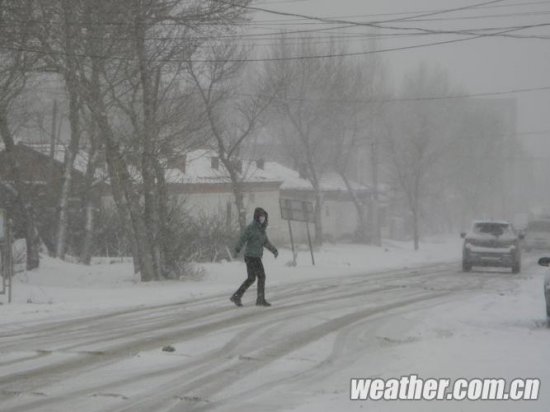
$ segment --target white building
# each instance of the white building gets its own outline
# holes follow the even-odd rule
[[[229,174],[215,152],[206,149],[192,151],[169,162],[165,175],[169,194],[176,197],[183,204],[190,215],[195,217],[206,216],[218,216],[222,221],[235,223],[238,217]],[[315,202],[315,194],[311,183],[297,172],[278,163],[261,160],[240,162],[246,219],[251,222],[254,209],[260,206],[269,212],[269,238],[279,244],[286,244],[290,242],[287,222],[281,218],[280,199],[288,199]],[[326,238],[336,240],[344,238],[351,239],[357,227],[357,212],[346,187],[341,178],[337,174],[328,173],[321,177],[321,185],[324,200],[322,217],[323,229]],[[307,242],[307,233],[305,223],[292,222],[293,234],[297,242]],[[369,188],[355,183],[351,183],[356,195],[366,202],[370,192]],[[103,200],[104,205],[113,204],[111,195]],[[315,235],[314,225],[310,224],[311,236]]]
[[[193,216],[217,214],[229,220],[238,218],[228,173],[214,151],[198,150],[189,153],[169,165],[166,175],[170,193],[177,195],[184,203]],[[260,206],[268,211],[270,224],[269,235],[275,241],[289,242],[288,223],[281,218],[280,199],[315,201],[315,194],[311,183],[297,172],[276,162],[258,161],[242,161],[242,185],[247,216],[251,219],[254,208]],[[322,217],[324,234],[331,239],[351,238],[357,228],[357,212],[345,184],[337,174],[329,173],[321,177],[321,186],[324,201]],[[298,242],[304,242],[307,238],[305,224],[293,221],[293,231]],[[352,186],[357,196],[366,201],[370,193],[369,188],[352,182]],[[311,233],[314,237],[314,225],[310,225]]]

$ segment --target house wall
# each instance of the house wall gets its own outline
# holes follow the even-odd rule
[[[358,221],[356,209],[351,201],[341,200],[325,200],[323,204],[322,217],[323,233],[326,241],[335,241],[343,239],[351,240],[358,226]],[[296,243],[307,244],[307,227],[305,223],[292,221],[292,226],[293,236]],[[309,225],[310,235],[313,241],[315,235],[315,225],[311,222]],[[286,241],[289,242],[288,225],[286,221],[283,221]]]
[[[358,217],[356,209],[352,201],[344,200],[325,200],[323,206],[322,218],[323,226],[323,231],[328,235],[334,239],[345,238],[352,238],[358,226]]]
[[[353,238],[354,234],[358,227],[358,217],[356,209],[353,203],[345,192],[326,192],[321,216],[323,228],[323,233],[326,240],[333,240],[335,241],[343,239],[349,240]],[[312,191],[285,189],[281,191],[281,196],[284,198],[314,202],[315,198]],[[305,223],[297,222],[293,222],[292,225],[294,238],[297,243],[307,243],[307,228]],[[312,239],[315,235],[315,226],[312,222],[309,226]],[[365,216],[368,211],[365,210]]]
[[[254,186],[247,188],[244,192],[244,202],[248,223],[252,220],[253,211],[257,207],[261,207],[268,211],[269,215],[268,235],[271,241],[278,246],[290,246],[290,237],[287,221],[281,218],[279,197],[313,201],[311,193],[295,191],[281,191],[275,186],[269,188]],[[230,215],[233,223],[237,224],[237,214],[233,194],[228,185],[222,186],[208,185],[208,187],[200,185],[193,185],[193,187],[181,188],[172,188],[171,192],[186,208],[191,216],[218,216],[225,222],[228,215],[228,207],[231,211]],[[358,226],[357,212],[352,201],[339,197],[325,199],[322,212],[323,228],[327,240],[351,239]],[[307,228],[305,223],[292,221],[292,228],[295,244],[307,244]],[[111,196],[103,197],[103,204],[115,207]],[[315,225],[310,222],[309,227],[311,238],[315,238]]]
[[[247,222],[252,221],[253,212],[256,207],[261,207],[268,211],[269,217],[268,237],[275,243],[288,242],[288,232],[286,224],[281,218],[279,204],[279,190],[259,190],[257,191],[247,191],[244,195],[244,201],[247,219]],[[233,223],[236,223],[238,214],[235,205],[233,193],[228,191],[223,192],[209,193],[198,192],[182,194],[178,195],[178,199],[183,202],[186,208],[193,217],[218,215],[225,221],[228,215],[228,209],[231,210],[230,215]]]
[[[63,181],[63,164],[23,144],[16,144],[13,153],[8,154],[4,151],[0,151],[0,181],[13,188],[13,182],[14,178],[8,157],[15,158],[19,166],[20,179],[23,183],[26,198],[30,202],[35,218],[36,226],[42,240],[50,251],[54,251],[57,232],[59,202]],[[73,177],[69,202],[68,252],[72,254],[77,253],[83,233],[81,202],[85,185],[82,173],[73,168]],[[0,201],[9,211],[15,222],[14,233],[16,238],[25,237],[25,223],[23,214],[13,192],[4,190],[0,192]]]

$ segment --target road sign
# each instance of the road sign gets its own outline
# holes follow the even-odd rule
[[[296,266],[296,254],[294,244],[291,221],[297,221],[306,223],[307,233],[312,262],[315,266],[315,262],[309,226],[309,223],[314,223],[315,219],[313,203],[308,201],[288,199],[280,199],[281,217],[288,222],[291,243],[293,254],[293,265]]]
[[[282,219],[296,221],[314,223],[313,203],[308,201],[297,200],[289,199],[280,199],[281,215]]]

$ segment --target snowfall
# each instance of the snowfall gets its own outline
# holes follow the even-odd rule
[[[89,267],[43,257],[39,270],[18,273],[13,284],[13,304],[0,297],[0,411],[344,411],[550,411],[550,328],[546,318],[542,285],[545,269],[536,266],[537,254],[524,255],[522,273],[514,275],[508,270],[491,269],[462,273],[460,269],[461,242],[458,236],[429,238],[416,253],[409,242],[387,242],[381,247],[330,243],[315,251],[315,267],[308,249],[299,249],[297,267],[290,266],[291,252],[283,248],[277,260],[267,251],[263,261],[267,272],[267,296],[272,308],[255,307],[255,285],[244,295],[242,308],[235,307],[228,298],[245,278],[246,268],[242,260],[197,265],[194,276],[178,281],[140,283],[127,259],[95,259]],[[350,401],[351,378],[397,378],[413,374],[423,378],[541,378],[540,397],[535,401]]]

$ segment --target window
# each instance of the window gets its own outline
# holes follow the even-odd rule
[[[484,223],[476,223],[474,226],[474,233],[479,234],[491,234],[495,236],[500,236],[505,233],[510,233],[511,229],[510,224],[504,223],[482,222]]]
[[[218,170],[219,168],[219,158],[217,157],[212,157],[211,160],[211,165],[212,169]]]

